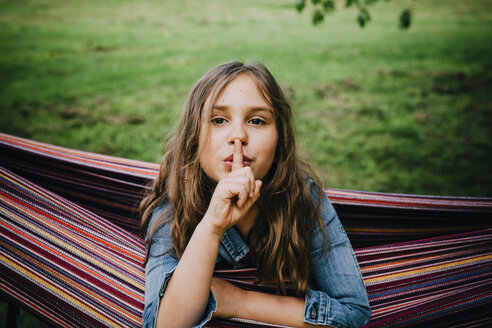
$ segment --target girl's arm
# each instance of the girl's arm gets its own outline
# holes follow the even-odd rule
[[[371,311],[366,290],[360,268],[350,242],[334,208],[324,192],[321,193],[322,201],[321,212],[327,236],[326,242],[328,249],[323,252],[322,229],[315,229],[311,238],[311,256],[313,278],[316,284],[316,290],[308,290],[305,311],[305,321],[314,324],[330,324],[337,327],[360,327],[366,324],[370,319]]]
[[[245,217],[254,203],[259,197],[261,181],[255,180],[251,167],[243,167],[243,158],[241,144],[238,139],[234,146],[233,166],[230,174],[218,182],[207,211],[195,230],[167,286],[159,307],[157,318],[157,327],[190,327],[200,322],[206,308],[210,292],[212,276],[217,256],[220,241],[225,231]]]
[[[157,318],[156,327],[191,327],[200,322],[207,305],[210,292],[210,288],[211,280],[220,241],[220,237],[210,231],[205,225],[199,224],[196,229],[166,288],[159,307]]]
[[[222,279],[213,277],[212,280],[212,290],[217,300],[217,310],[214,314],[215,317],[226,318],[238,318],[293,327],[317,327],[303,321],[305,304],[305,298],[276,295],[243,290]]]
[[[213,278],[212,287],[217,300],[217,311],[214,315],[218,317],[235,317],[297,327],[329,326],[342,327],[360,327],[367,323],[371,313],[365,288],[357,261],[349,241],[335,211],[326,196],[322,194],[322,212],[325,230],[328,235],[326,241],[330,247],[327,251],[323,252],[323,245],[322,230],[318,229],[313,232],[311,250],[313,277],[317,286],[318,290],[309,290],[305,298],[288,297],[247,291],[239,291],[237,287],[217,278]],[[228,305],[237,303],[230,298],[241,298],[243,306],[231,309]]]

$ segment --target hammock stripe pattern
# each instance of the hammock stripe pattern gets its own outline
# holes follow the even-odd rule
[[[79,151],[0,134],[0,288],[3,296],[56,327],[141,327],[141,315],[143,310],[144,272],[142,265],[145,252],[143,241],[135,235],[138,231],[136,208],[149,182],[158,173],[158,165]],[[492,298],[492,198],[454,198],[372,193],[330,189],[326,192],[334,204],[354,246],[368,292],[372,311],[371,321],[366,327],[485,327],[492,325],[492,315],[489,309]],[[215,274],[247,289],[271,291],[270,287],[253,284],[255,269],[219,271]],[[232,319],[211,321],[209,327],[279,327],[274,325]]]
[[[1,248],[0,261],[2,263],[0,279],[3,291],[22,302],[26,303],[41,315],[56,321],[57,326],[113,326],[136,327],[141,326],[141,314],[143,310],[143,298],[145,273],[142,266],[145,250],[142,240],[128,233],[111,223],[45,189],[0,168],[0,237]]]

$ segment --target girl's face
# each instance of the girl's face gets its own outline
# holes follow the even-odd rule
[[[269,171],[274,159],[278,136],[273,109],[267,104],[261,95],[254,81],[248,74],[244,73],[232,80],[221,92],[212,108],[210,117],[202,117],[199,140],[200,146],[204,147],[200,160],[200,164],[207,176],[216,182],[230,173],[231,170],[235,138],[242,142],[243,160],[244,166],[250,166],[256,179],[263,179]],[[210,99],[210,95],[205,102],[204,108],[208,107]],[[208,139],[205,133],[204,126],[208,124]]]

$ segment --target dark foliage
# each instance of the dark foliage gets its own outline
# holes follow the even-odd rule
[[[335,0],[310,0],[313,7],[312,14],[312,21],[313,25],[318,25],[323,21],[326,15],[332,12],[336,9]],[[346,0],[345,7],[348,8],[353,6],[357,7],[359,11],[356,20],[360,27],[364,27],[371,19],[371,16],[367,6],[369,6],[379,1],[380,0]],[[408,29],[411,24],[412,13],[410,9],[406,8],[400,13],[399,22],[399,27],[402,29]],[[297,0],[295,7],[299,13],[305,9],[307,0]]]

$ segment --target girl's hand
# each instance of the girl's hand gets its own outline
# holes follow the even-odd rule
[[[244,167],[243,160],[242,145],[240,140],[236,139],[234,145],[234,149],[232,166],[230,174],[219,181],[213,194],[207,211],[202,221],[210,223],[215,233],[221,235],[229,228],[237,223],[246,216],[251,207],[259,198],[261,185],[261,180],[255,180],[252,169],[248,166]]]

